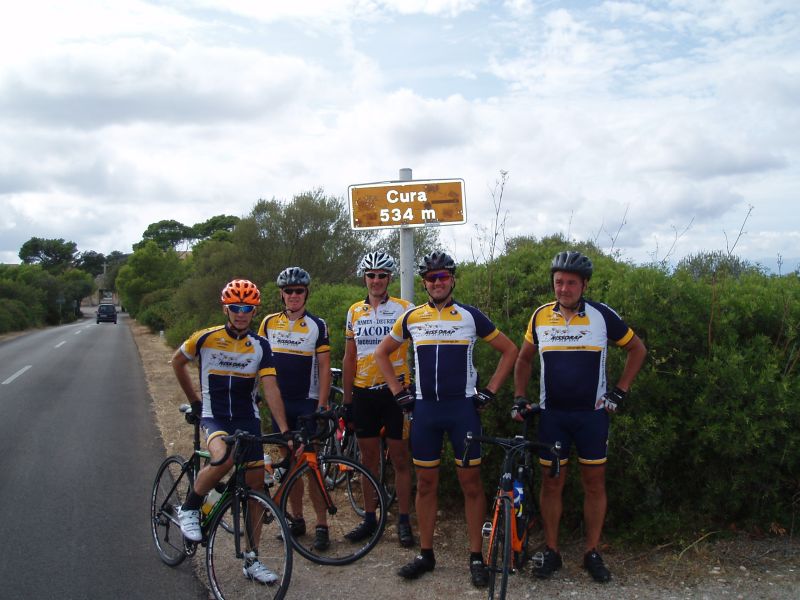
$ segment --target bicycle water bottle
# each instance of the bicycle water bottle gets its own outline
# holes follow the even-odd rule
[[[208,515],[222,494],[213,487],[206,497],[203,504],[201,508],[203,515]]]
[[[515,514],[518,516],[522,516],[523,512],[524,500],[524,484],[520,481],[515,479],[513,482],[513,501]]]
[[[515,514],[519,517],[523,516],[524,512],[524,504],[525,500],[524,495],[524,477],[525,473],[524,468],[521,464],[517,469],[516,476],[513,482],[513,499]]]
[[[264,457],[264,482],[267,487],[271,487],[274,483],[274,479],[272,461],[271,455],[265,452]]]

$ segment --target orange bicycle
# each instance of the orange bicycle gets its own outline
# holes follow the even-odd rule
[[[549,475],[557,477],[560,471],[560,442],[550,445],[525,439],[527,422],[522,434],[509,439],[466,433],[464,459],[466,463],[470,444],[476,442],[499,446],[504,449],[503,465],[489,520],[482,526],[483,537],[488,538],[487,565],[489,572],[488,598],[505,598],[508,574],[522,568],[531,557],[528,551],[529,536],[537,519],[533,494],[534,458],[532,450],[545,449],[555,456]]]
[[[290,455],[274,468],[289,468],[280,478],[279,485],[272,495],[289,522],[298,520],[302,514],[315,515],[327,525],[327,542],[320,545],[316,539],[304,541],[305,532],[290,536],[292,544],[299,554],[316,563],[326,565],[345,565],[360,559],[373,549],[379,540],[385,528],[387,503],[380,484],[367,468],[351,458],[337,454],[329,454],[324,451],[324,441],[335,433],[337,416],[334,410],[298,417],[299,431],[292,432],[297,442],[303,444],[303,451],[295,461]],[[375,506],[376,528],[368,538],[355,542],[351,541],[345,536],[361,522],[366,509]],[[300,494],[293,491],[304,487],[299,514],[292,515],[291,497],[298,498]],[[312,423],[316,430],[310,433]]]

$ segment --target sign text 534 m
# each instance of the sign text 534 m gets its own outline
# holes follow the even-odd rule
[[[466,214],[464,198],[464,182],[460,178],[446,180],[423,180],[390,182],[353,185],[348,187],[349,193],[351,220],[351,227],[355,229],[390,228],[405,226],[417,227],[429,225],[461,224],[466,222]]]

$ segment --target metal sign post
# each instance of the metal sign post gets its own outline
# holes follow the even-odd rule
[[[400,265],[400,274],[401,296],[400,297],[414,304],[414,240],[413,227],[401,227],[399,231]],[[412,181],[412,169],[408,168],[399,169],[399,181]]]

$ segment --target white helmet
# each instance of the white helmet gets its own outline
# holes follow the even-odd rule
[[[362,259],[358,267],[357,274],[360,278],[366,271],[373,270],[382,270],[387,271],[392,274],[396,274],[396,261],[392,256],[381,250],[367,253]]]

